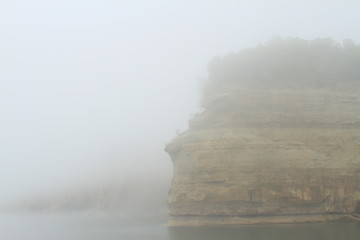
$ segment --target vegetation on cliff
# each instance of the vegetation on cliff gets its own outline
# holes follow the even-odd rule
[[[360,45],[355,44],[352,40],[347,39],[340,43],[328,38],[323,39],[307,40],[296,38],[280,39],[282,38],[275,38],[266,43],[255,48],[245,49],[233,55],[233,53],[223,57],[217,57],[212,60],[209,65],[209,78],[205,86],[203,93],[203,97],[205,101],[207,97],[214,95],[221,89],[236,88],[266,89],[270,88],[277,89],[288,88],[295,89],[330,89],[347,90],[360,86]]]

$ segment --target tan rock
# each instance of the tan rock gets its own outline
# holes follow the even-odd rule
[[[338,92],[331,90],[301,90],[285,89],[279,90],[241,89],[227,90],[212,98],[203,112],[197,115],[189,122],[189,129],[167,145],[166,150],[171,156],[174,166],[174,175],[169,195],[170,225],[216,224],[218,222],[231,224],[273,222],[290,222],[323,221],[353,213],[360,202],[360,92]]]

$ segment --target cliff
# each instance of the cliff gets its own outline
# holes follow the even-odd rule
[[[246,59],[254,55],[241,53],[236,56],[228,57],[216,64],[221,74],[210,73],[209,79],[204,91],[203,102],[204,111],[196,115],[189,123],[189,129],[175,138],[165,149],[170,155],[174,166],[174,174],[168,198],[170,225],[205,225],[327,221],[358,213],[360,211],[360,89],[354,79],[338,82],[336,78],[327,83],[323,80],[327,76],[318,72],[319,78],[306,69],[314,65],[305,65],[303,78],[310,74],[315,80],[308,82],[298,78],[300,72],[288,70],[289,64],[283,74],[278,64],[288,64],[285,60],[276,64],[278,71],[270,71],[268,67],[260,74],[240,74],[251,68],[238,61],[240,57]],[[294,58],[293,50],[298,48],[293,47],[286,58],[290,59]],[[312,42],[307,42],[307,48],[313,48]],[[269,53],[261,55],[260,59],[264,59]],[[256,67],[268,66],[266,62]],[[336,76],[344,77],[344,71]],[[336,46],[342,52],[344,47]],[[241,72],[234,75],[234,69]],[[229,57],[233,64],[229,67]],[[286,45],[284,40],[279,46]],[[269,44],[265,49],[273,46]],[[262,75],[264,79],[258,78]]]

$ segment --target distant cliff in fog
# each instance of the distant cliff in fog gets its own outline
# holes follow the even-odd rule
[[[64,189],[53,194],[44,195],[33,198],[20,201],[3,209],[9,211],[32,212],[46,212],[69,211],[79,211],[111,213],[123,215],[138,215],[161,216],[166,215],[166,200],[169,183],[163,179],[159,179],[147,177],[141,178],[134,178],[123,181],[111,181],[101,184],[88,186],[80,188]]]

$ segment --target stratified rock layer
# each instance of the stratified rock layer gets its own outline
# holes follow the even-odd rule
[[[292,89],[262,89],[226,88],[218,90],[216,95],[209,97],[203,112],[196,115],[189,123],[189,130],[177,136],[166,148],[172,159],[174,167],[174,174],[168,200],[171,225],[241,224],[247,223],[325,221],[360,211],[360,92],[353,90],[344,91],[313,89],[296,90]]]

